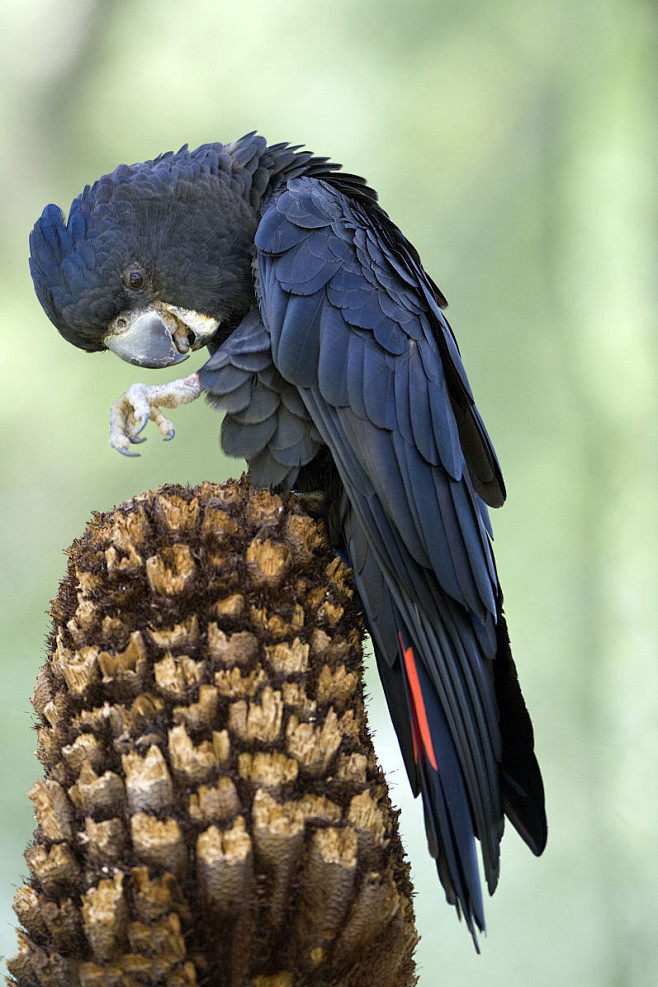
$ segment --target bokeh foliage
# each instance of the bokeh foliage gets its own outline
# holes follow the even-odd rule
[[[26,792],[37,775],[28,698],[42,656],[47,606],[64,571],[63,549],[81,532],[89,515],[163,482],[220,480],[242,469],[217,451],[217,418],[202,404],[176,412],[177,438],[165,445],[152,433],[139,461],[123,461],[106,447],[107,408],[134,379],[134,370],[110,356],[86,356],[62,342],[37,305],[27,271],[27,233],[47,201],[67,206],[84,185],[123,161],[138,161],[186,142],[228,141],[255,127],[269,139],[301,142],[367,176],[450,300],[450,316],[509,485],[508,506],[494,518],[497,554],[515,649],[547,782],[550,834],[546,855],[537,862],[513,835],[504,841],[502,884],[487,910],[489,934],[479,960],[446,905],[425,849],[420,806],[411,802],[377,684],[371,676],[376,743],[392,774],[416,881],[421,986],[490,987],[530,982],[535,986],[649,987],[658,968],[658,793],[657,545],[658,423],[655,256],[656,12],[649,0],[507,0],[486,4],[470,0],[256,0],[235,5],[219,0],[77,0],[4,0],[0,13],[3,56],[0,119],[4,152],[0,160],[0,314],[2,463],[0,467],[2,838],[0,842],[0,953],[15,952],[11,896],[25,869],[20,857],[33,826]]]

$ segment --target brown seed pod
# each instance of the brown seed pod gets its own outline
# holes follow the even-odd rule
[[[32,987],[298,987],[405,987],[416,983],[412,955],[416,941],[409,876],[383,775],[376,762],[364,712],[360,618],[353,601],[349,573],[334,556],[319,525],[303,513],[295,499],[252,488],[244,481],[189,489],[169,485],[95,517],[70,551],[68,571],[52,608],[53,626],[47,657],[33,695],[44,775],[31,791],[38,826],[26,854],[31,880],[15,894],[15,910],[21,925],[18,955],[7,964],[14,983]]]

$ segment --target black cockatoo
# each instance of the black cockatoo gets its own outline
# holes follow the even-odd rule
[[[501,506],[506,494],[497,459],[474,401],[453,333],[442,311],[446,303],[414,249],[384,211],[363,179],[341,171],[339,165],[283,143],[270,145],[252,133],[229,145],[209,144],[117,169],[89,186],[73,202],[67,219],[56,205],[47,206],[30,236],[31,270],[38,298],[51,321],[68,341],[89,352],[107,348],[137,366],[160,368],[181,362],[204,345],[212,354],[198,373],[175,383],[152,387],[136,384],[112,408],[111,445],[127,455],[150,417],[168,438],[174,430],[158,406],[173,407],[206,393],[212,403],[226,411],[221,434],[224,451],[247,459],[251,482],[287,490],[325,492],[327,527],[336,550],[349,561],[374,647],[377,664],[413,791],[422,795],[429,846],[448,900],[464,917],[474,939],[485,923],[474,838],[479,839],[487,887],[492,894],[499,876],[499,846],[506,814],[535,854],[541,854],[546,838],[543,784],[533,749],[533,733],[512,659],[493,554],[487,506]]]

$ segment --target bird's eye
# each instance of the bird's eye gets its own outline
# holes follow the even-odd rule
[[[124,318],[119,317],[121,318],[117,318],[116,322],[116,326],[119,328],[125,328],[127,324],[127,320]]]
[[[128,278],[129,286],[133,289],[139,289],[143,286],[144,280],[142,274],[138,271],[131,271]]]

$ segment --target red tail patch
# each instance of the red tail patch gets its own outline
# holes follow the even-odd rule
[[[414,653],[412,647],[405,648],[400,633],[399,638],[412,699],[414,726],[413,736],[415,748],[416,734],[418,734],[428,759],[434,770],[439,770],[433,746],[429,724],[415,661]]]

